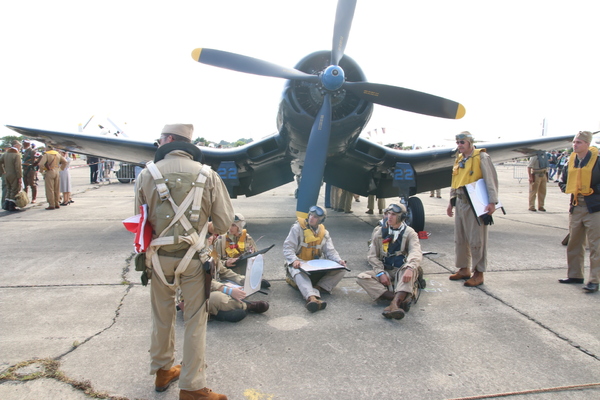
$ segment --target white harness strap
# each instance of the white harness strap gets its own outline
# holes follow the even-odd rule
[[[179,206],[175,202],[171,196],[165,180],[154,163],[151,161],[146,164],[146,166],[153,177],[159,194],[162,201],[169,200],[175,213],[176,213],[169,225],[151,242],[147,250],[147,260],[151,260],[157,274],[164,284],[171,287],[178,287],[180,284],[180,276],[185,272],[195,253],[199,253],[204,248],[205,238],[208,228],[208,222],[203,226],[200,233],[198,234],[184,213],[187,208],[192,204],[190,219],[194,222],[198,222],[200,213],[202,196],[206,180],[209,174],[210,166],[203,165],[192,188],[186,197]],[[160,246],[181,243],[183,242],[189,243],[190,247],[175,270],[175,279],[173,284],[168,283],[161,267],[157,251]],[[182,236],[165,236],[166,232],[177,222],[180,222],[185,231],[186,235]]]

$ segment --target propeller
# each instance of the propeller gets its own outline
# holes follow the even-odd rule
[[[331,118],[332,112],[331,93],[340,89],[351,92],[363,100],[407,111],[444,118],[459,119],[465,115],[465,108],[459,103],[437,96],[404,88],[367,82],[352,82],[346,81],[343,69],[339,67],[339,62],[343,58],[353,19],[357,0],[339,0],[337,5],[331,53],[331,65],[317,75],[309,74],[294,68],[288,68],[247,56],[206,48],[193,49],[192,58],[201,63],[245,73],[291,80],[299,80],[322,85],[324,92],[323,102],[310,133],[299,187],[296,213],[298,217],[306,217],[309,208],[316,204],[324,173],[331,130]]]

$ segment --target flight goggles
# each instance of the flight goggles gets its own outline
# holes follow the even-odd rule
[[[315,205],[315,206],[310,207],[309,212],[309,213],[313,213],[319,217],[320,217],[324,216],[325,212],[324,211],[321,207]]]
[[[396,204],[391,204],[387,207],[386,212],[393,212],[397,214],[401,214],[404,212],[403,208]]]

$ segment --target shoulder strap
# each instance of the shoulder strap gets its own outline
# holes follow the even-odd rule
[[[152,175],[160,197],[162,201],[169,200],[176,214],[167,227],[151,242],[148,252],[151,254],[152,264],[156,266],[156,272],[166,286],[179,286],[180,276],[187,268],[195,253],[201,251],[204,247],[205,241],[204,239],[208,230],[208,222],[203,226],[200,233],[197,232],[184,213],[192,202],[192,213],[190,217],[194,223],[198,221],[200,213],[202,196],[206,180],[209,174],[210,166],[203,165],[192,188],[180,205],[177,205],[173,199],[162,175],[154,163],[151,161],[146,164],[149,171]],[[171,244],[180,243],[185,241],[191,245],[175,271],[175,282],[172,284],[168,283],[164,275],[156,250],[161,246]],[[169,229],[179,221],[186,232],[186,235],[177,237],[171,236],[165,236]]]

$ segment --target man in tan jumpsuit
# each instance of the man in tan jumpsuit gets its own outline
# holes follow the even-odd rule
[[[385,211],[386,218],[383,226],[379,226],[374,229],[368,254],[368,262],[374,270],[359,273],[355,282],[362,287],[373,300],[387,300],[391,302],[385,309],[381,315],[389,319],[402,319],[409,310],[413,299],[415,282],[422,273],[420,266],[422,259],[422,254],[418,236],[412,227],[408,226],[404,221],[407,211],[403,204],[391,204]]]
[[[31,202],[34,203],[36,202],[37,194],[37,180],[38,182],[37,173],[37,164],[36,151],[33,145],[27,140],[23,140],[23,148],[22,165],[23,169],[24,189],[25,193],[27,193],[29,187],[31,187]]]
[[[39,167],[44,177],[46,198],[49,205],[46,210],[60,209],[60,182],[59,171],[65,169],[68,163],[65,158],[61,155],[48,144],[45,149],[47,150],[41,158],[39,163]]]
[[[15,140],[11,142],[11,147],[3,154],[1,159],[4,169],[4,177],[7,187],[7,194],[3,206],[4,209],[8,211],[20,211],[16,208],[15,201],[16,194],[21,190],[22,180],[21,153],[20,154],[21,144],[19,141]]]
[[[139,212],[139,207],[146,203],[148,208],[148,221],[154,229],[153,240],[146,254],[146,265],[151,271],[151,298],[153,327],[150,350],[151,362],[150,374],[156,374],[155,387],[157,391],[165,391],[173,381],[179,379],[180,399],[202,399],[227,400],[226,396],[215,393],[206,387],[205,364],[205,353],[207,310],[205,287],[206,274],[203,265],[208,259],[205,237],[208,227],[208,219],[212,219],[212,233],[222,234],[226,232],[234,218],[233,208],[225,186],[218,174],[200,163],[201,151],[191,143],[194,126],[187,124],[173,124],[163,127],[155,160],[156,164],[147,166],[136,179],[135,200],[135,213]],[[190,216],[192,227],[200,236],[189,231],[180,233],[179,239],[197,237],[203,238],[192,240],[193,244],[182,242],[176,245],[184,249],[176,251],[166,251],[170,246],[159,247],[153,254],[155,241],[162,232],[157,232],[157,227],[168,226],[174,219],[175,213],[169,198],[163,201],[164,191],[158,192],[157,184],[164,187],[160,181],[155,182],[151,169],[156,167],[164,178],[162,183],[168,186],[170,198],[178,205],[182,205],[190,192],[201,185],[184,186],[177,183],[191,177],[193,182],[202,175],[206,177],[203,188],[198,218],[195,223],[191,204],[185,209],[183,215]],[[179,287],[185,299],[184,320],[184,341],[181,365],[173,366],[175,359],[175,323],[176,309],[174,304],[177,287]],[[190,246],[199,247],[200,251],[194,253],[192,259],[188,259]],[[182,217],[173,229],[179,229],[185,222]]]
[[[548,160],[545,152],[541,151],[529,158],[529,163],[527,168],[529,179],[529,211],[536,211],[535,202],[537,195],[538,203],[538,210],[544,212],[547,210],[544,208],[547,189],[546,189],[548,177]]]
[[[573,152],[569,159],[569,163],[565,168],[559,186],[563,192],[571,194],[569,214],[569,228],[570,236],[567,248],[568,278],[558,279],[561,284],[584,283],[585,246],[588,242],[590,263],[588,283],[583,287],[584,292],[591,293],[598,292],[600,281],[600,162],[597,148],[589,145],[593,142],[593,134],[589,131],[581,131],[573,138]]]
[[[458,155],[456,158],[452,173],[452,180],[450,196],[450,202],[447,208],[447,216],[454,216],[453,208],[456,208],[455,225],[455,265],[459,270],[450,276],[449,280],[457,280],[466,279],[465,286],[473,287],[483,284],[484,280],[483,274],[487,266],[487,252],[488,224],[498,202],[498,182],[496,170],[488,154],[482,149],[475,149],[473,136],[466,131],[456,135]],[[479,180],[484,179],[489,202],[485,207],[485,218],[481,217],[476,218],[466,193],[465,185]],[[471,277],[471,267],[474,273]]]

